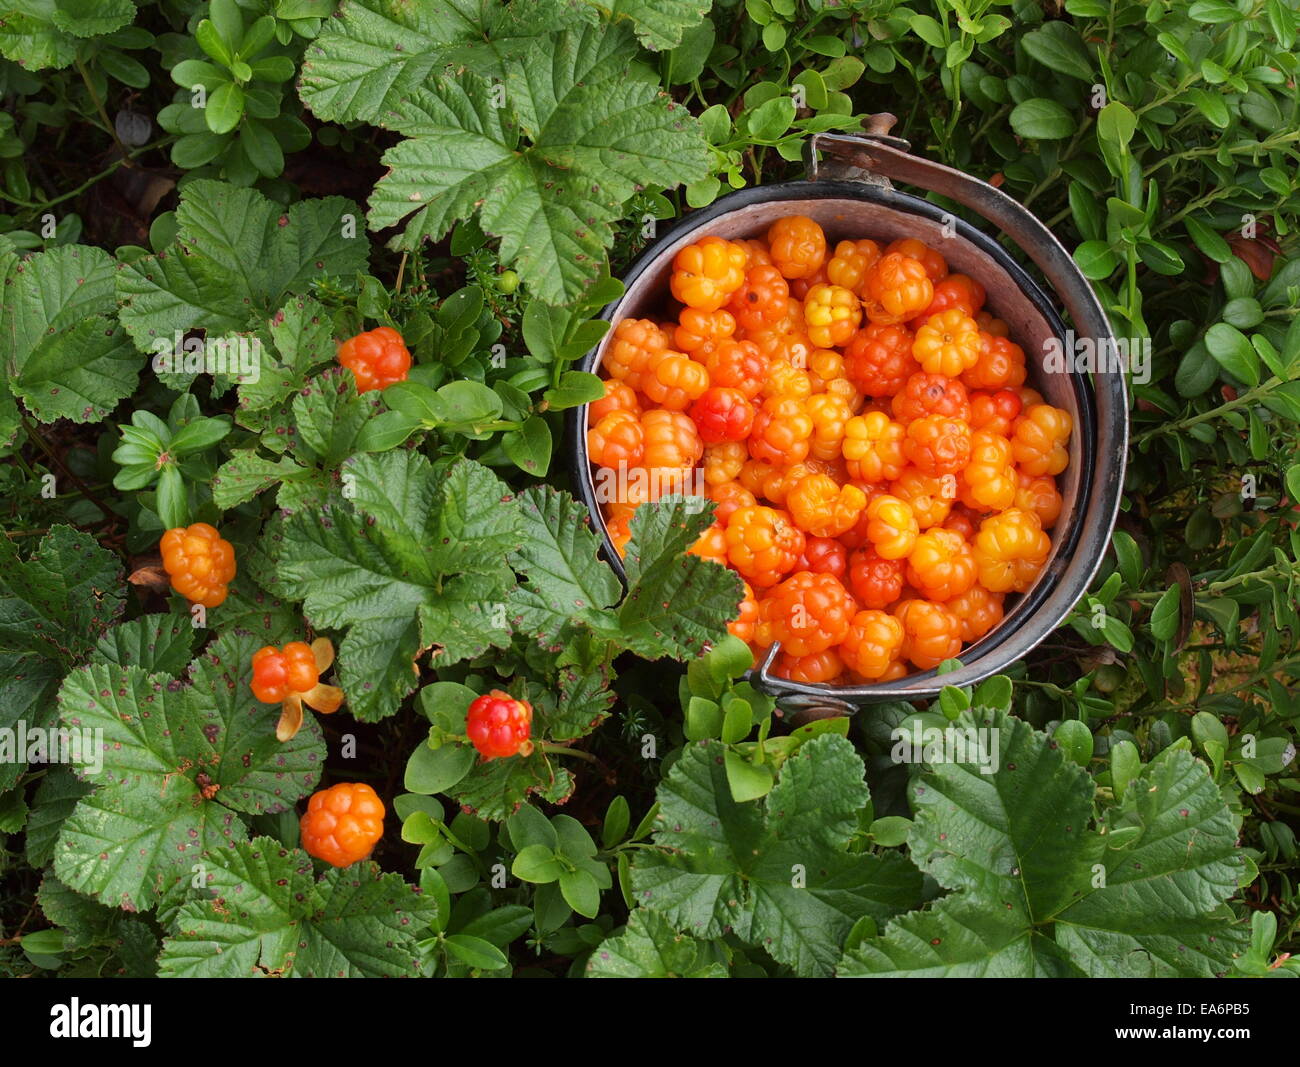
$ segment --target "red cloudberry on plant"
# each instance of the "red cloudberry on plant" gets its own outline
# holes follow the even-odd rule
[[[970,547],[960,535],[943,527],[936,527],[919,535],[906,567],[906,579],[920,594],[933,601],[945,601],[967,592],[976,581],[976,564]]]
[[[707,236],[681,249],[674,258],[670,284],[672,295],[688,307],[709,312],[722,308],[737,289],[743,284],[749,254],[745,248],[717,236]]]
[[[784,513],[771,508],[756,505],[739,509],[733,513],[726,527],[727,553],[730,564],[754,587],[765,588],[775,585],[793,568],[804,547],[804,535]]]
[[[214,608],[225,602],[228,585],[237,574],[233,547],[221,537],[216,529],[207,523],[197,523],[167,530],[161,538],[160,546],[164,568],[170,577],[172,588],[192,603]]]
[[[774,222],[767,232],[768,249],[773,263],[786,279],[803,279],[815,274],[823,265],[827,251],[825,235],[819,224],[805,216],[786,216]]]
[[[898,619],[878,609],[866,609],[856,613],[850,623],[848,631],[838,650],[846,666],[865,679],[878,680],[887,673],[890,667],[900,657],[904,636],[903,626]]]
[[[961,620],[943,605],[926,600],[909,599],[896,606],[893,613],[903,627],[904,635],[901,654],[919,669],[926,670],[936,667],[943,661],[957,656],[961,648]]]
[[[689,413],[706,445],[714,445],[723,442],[743,442],[751,432],[756,414],[754,408],[741,391],[730,387],[716,386],[708,389],[696,399],[689,409]]]
[[[840,643],[847,633],[850,622],[857,610],[856,603],[840,581],[834,575],[798,572],[774,588],[760,603],[760,631],[766,630],[774,641],[780,641],[783,652],[799,657],[821,652]]]
[[[1033,512],[1012,508],[999,514],[993,515],[983,521],[974,543],[974,553],[980,584],[992,592],[1025,592],[1030,588],[1043,568],[1051,547],[1050,540]]]
[[[828,348],[845,344],[858,328],[862,315],[859,299],[852,291],[842,286],[826,284],[812,286],[804,300],[803,311],[808,339],[814,345],[821,348]]]
[[[903,591],[905,563],[903,559],[885,559],[879,556],[871,544],[855,550],[849,557],[848,584],[855,597],[863,607],[871,609],[884,609],[899,599]]]
[[[300,820],[300,836],[303,847],[310,855],[339,868],[348,866],[367,857],[383,834],[384,805],[371,786],[364,783],[341,783],[314,793],[309,800],[307,810]]]
[[[392,384],[406,380],[412,361],[401,335],[392,327],[381,327],[352,337],[341,344],[337,354],[339,363],[353,372],[359,393],[383,389]]]
[[[974,320],[961,310],[953,308],[933,315],[917,329],[912,350],[913,355],[926,373],[943,375],[952,378],[958,377],[978,363],[981,352],[981,337]]]
[[[517,755],[530,756],[534,748],[530,738],[533,709],[529,702],[515,698],[500,690],[494,689],[480,696],[470,703],[467,713],[466,730],[468,737],[485,762],[497,758],[507,758]]]
[[[322,637],[309,644],[302,642],[291,642],[282,647],[265,646],[253,654],[251,660],[253,675],[250,685],[255,698],[265,704],[282,704],[281,717],[277,726],[277,739],[284,742],[292,739],[300,729],[303,721],[303,703],[324,715],[337,711],[344,701],[344,694],[338,687],[321,683],[320,676],[333,664],[334,652],[331,641]]]
[[[640,420],[632,411],[620,409],[611,412],[588,430],[587,443],[591,460],[601,466],[616,469],[623,465],[630,468],[640,466],[644,460],[645,436]]]

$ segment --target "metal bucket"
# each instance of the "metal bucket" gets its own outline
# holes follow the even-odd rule
[[[981,180],[908,153],[907,143],[886,133],[893,116],[875,116],[868,136],[818,135],[810,139],[806,155],[808,179],[745,189],[728,195],[675,223],[634,261],[624,277],[626,294],[603,310],[602,317],[614,323],[624,318],[656,317],[665,301],[672,260],[679,249],[709,233],[732,239],[761,236],[776,218],[793,214],[809,215],[824,228],[829,245],[841,239],[915,237],[940,251],[953,271],[975,276],[987,289],[986,307],[1009,324],[1011,335],[1025,350],[1030,384],[1074,419],[1069,466],[1057,479],[1064,506],[1052,533],[1053,547],[1043,571],[1028,592],[1007,596],[1004,621],[983,638],[961,650],[961,668],[939,676],[935,670],[919,671],[899,680],[859,686],[813,685],[780,678],[769,671],[780,645],[775,645],[751,673],[751,681],[792,711],[842,713],[872,702],[933,698],[945,685],[964,686],[990,677],[1026,655],[1060,625],[1086,591],[1109,543],[1122,489],[1128,436],[1127,395],[1122,371],[1113,367],[1086,372],[1045,373],[1042,364],[1049,340],[1056,337],[1067,354],[1073,350],[1053,300],[998,242],[932,203],[894,188],[894,180],[945,196],[988,220],[1037,265],[1071,320],[1076,336],[1092,339],[1101,351],[1115,351],[1112,329],[1092,289],[1056,237],[1022,205]],[[570,411],[567,425],[574,486],[603,537],[605,556],[622,578],[622,562],[605,528],[586,448],[587,406]],[[582,359],[581,369],[598,373],[610,334]]]

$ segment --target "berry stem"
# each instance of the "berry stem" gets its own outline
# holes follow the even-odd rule
[[[571,756],[585,760],[593,764],[599,765],[600,761],[593,755],[585,751],[550,742],[542,742],[535,747],[546,753]]]

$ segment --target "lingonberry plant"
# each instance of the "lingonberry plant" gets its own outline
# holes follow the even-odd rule
[[[1062,4],[865,0],[451,0],[52,0],[0,5],[0,974],[13,976],[1111,976],[1262,977],[1300,974],[1295,749],[1300,718],[1300,194],[1300,19],[1285,0],[1067,0]],[[1038,214],[1070,250],[1127,346],[1133,435],[1076,453],[1071,417],[1036,391],[1052,368],[986,306],[994,295],[919,239],[863,232],[838,240],[793,210],[744,241],[703,233],[673,250],[644,316],[605,321],[630,262],[673,221],[733,190],[799,178],[812,134],[856,131],[884,110],[917,152],[991,182]],[[1068,477],[1128,449],[1119,523],[1089,593],[1039,649],[982,683],[831,716],[771,693],[763,677],[884,684],[914,670],[948,671],[1035,583],[1064,524]],[[580,438],[595,471],[683,475],[668,489],[642,482],[590,513],[571,460]],[[606,340],[600,376],[576,364]]]

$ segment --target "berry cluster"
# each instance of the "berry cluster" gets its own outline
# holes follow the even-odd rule
[[[1054,480],[1068,465],[1072,418],[1026,386],[1025,352],[1009,338],[1007,325],[984,309],[985,289],[917,239],[839,241],[832,249],[815,220],[793,215],[776,221],[761,240],[732,241],[707,236],[678,252],[670,280],[677,321],[625,320],[617,325],[604,359],[606,396],[590,406],[588,453],[597,466],[656,474],[633,483],[681,487],[696,473],[706,496],[716,503],[715,520],[691,551],[735,570],[744,578],[745,597],[730,628],[759,654],[780,641],[776,672],[812,684],[896,679],[956,656],[1002,621],[1004,596],[1029,590],[1045,564],[1062,502]],[[606,525],[621,552],[635,507],[656,495],[652,490],[607,506]]]

